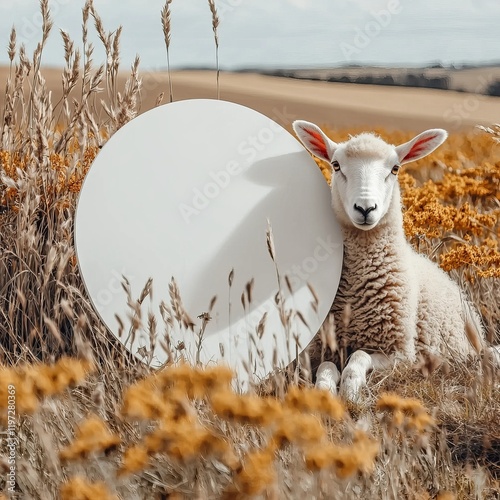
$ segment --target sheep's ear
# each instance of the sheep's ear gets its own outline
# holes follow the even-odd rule
[[[420,134],[410,141],[396,147],[396,151],[398,155],[401,164],[402,164],[417,160],[429,154],[442,144],[446,139],[448,135],[446,131],[442,129],[430,129]]]
[[[314,155],[326,161],[331,162],[335,151],[337,147],[337,144],[328,138],[320,128],[314,124],[303,120],[298,120],[293,122],[293,128],[296,134],[304,146]]]

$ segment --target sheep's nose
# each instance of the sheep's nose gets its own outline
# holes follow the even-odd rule
[[[367,219],[369,213],[377,209],[377,205],[375,204],[374,206],[366,208],[366,209],[356,204],[354,204],[354,209],[358,211],[364,216],[365,220]]]

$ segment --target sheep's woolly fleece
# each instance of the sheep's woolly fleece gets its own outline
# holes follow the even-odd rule
[[[426,257],[413,251],[407,243],[402,232],[402,219],[398,185],[394,190],[391,206],[383,221],[373,230],[365,232],[353,227],[342,226],[344,238],[344,263],[339,287],[332,309],[338,346],[346,349],[348,354],[360,349],[370,353],[376,352],[403,357],[413,362],[417,355],[430,352],[463,357],[474,352],[465,334],[466,302],[457,284],[450,279],[448,275]],[[345,318],[346,307],[350,308],[349,318]]]

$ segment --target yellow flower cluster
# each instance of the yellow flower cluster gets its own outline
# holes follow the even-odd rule
[[[403,189],[403,203],[406,208],[404,216],[404,228],[408,237],[424,235],[428,238],[438,238],[450,231],[480,236],[484,233],[484,228],[493,228],[497,221],[497,214],[495,210],[490,214],[480,214],[466,202],[459,206],[443,204],[438,183],[429,181],[419,188],[415,187],[415,181],[407,174],[401,173]]]
[[[249,394],[244,396],[238,395],[229,390],[215,392],[210,397],[210,403],[215,413],[221,418],[244,424],[250,424],[258,426],[267,426],[283,415],[283,407],[277,399],[269,397],[260,397],[253,394]]]
[[[331,392],[307,388],[300,388],[296,386],[291,386],[288,391],[285,397],[285,404],[287,408],[300,412],[321,413],[336,420],[341,420],[345,415],[345,409],[339,399],[332,396]]]
[[[125,416],[136,419],[157,420],[158,426],[138,444],[129,448],[125,452],[120,474],[138,472],[147,467],[151,456],[161,453],[184,464],[200,457],[215,456],[225,462],[233,472],[233,484],[225,491],[228,498],[232,495],[260,495],[275,482],[276,474],[274,463],[277,450],[293,444],[303,450],[306,465],[312,469],[331,467],[342,477],[347,477],[357,472],[370,471],[378,451],[378,443],[363,433],[357,433],[351,446],[335,446],[330,443],[322,417],[340,421],[347,417],[342,402],[328,392],[315,389],[291,387],[283,400],[254,394],[237,394],[231,389],[232,371],[222,366],[202,368],[182,364],[178,366],[171,366],[135,384],[126,391],[122,411]],[[193,400],[203,400],[217,417],[237,425],[252,425],[261,429],[265,437],[261,447],[249,450],[239,461],[227,441],[214,430],[202,426],[193,405]],[[326,450],[320,457],[317,450]]]
[[[122,464],[117,473],[121,476],[142,471],[147,468],[152,457],[161,453],[183,465],[196,464],[199,459],[216,458],[227,465],[232,475],[232,482],[224,491],[225,498],[240,498],[271,493],[277,479],[275,464],[277,453],[293,446],[302,453],[305,467],[313,473],[324,469],[333,471],[341,479],[372,472],[380,447],[379,441],[357,429],[349,442],[338,444],[333,442],[325,423],[335,421],[344,425],[351,421],[341,401],[331,393],[313,388],[291,386],[282,399],[252,393],[236,394],[231,388],[233,372],[225,366],[193,367],[187,364],[169,366],[132,385],[125,391],[121,414],[130,419],[147,421],[153,429],[136,444],[128,447],[123,454]],[[58,393],[73,384],[80,382],[91,369],[88,363],[64,358],[54,365],[0,370],[0,389],[13,382],[18,389],[20,409],[34,411],[39,398]],[[88,459],[93,453],[107,453],[117,448],[122,441],[101,418],[91,415],[78,426],[74,441],[60,451],[59,457],[62,462]],[[386,413],[390,429],[397,429],[412,436],[423,435],[433,428],[435,422],[418,399],[403,399],[394,393],[381,394],[376,406],[377,410]],[[230,439],[214,426],[218,419],[226,421],[229,426],[253,426],[261,431],[260,443],[245,451],[240,458]],[[102,483],[90,484],[80,477],[75,477],[61,487],[61,499],[115,498]],[[29,405],[22,403],[29,392]],[[206,416],[203,420],[200,415],[200,408]]]
[[[60,459],[64,461],[68,461],[81,459],[85,459],[90,453],[97,452],[101,452],[108,453],[117,447],[120,443],[120,438],[110,432],[109,428],[103,420],[96,416],[91,416],[80,425],[76,434],[76,439],[67,447],[60,452]]]
[[[83,382],[88,373],[94,370],[92,366],[88,361],[64,357],[52,365],[41,364],[37,365],[29,365],[12,368],[0,368],[0,409],[5,409],[8,400],[7,393],[9,387],[14,387],[16,411],[20,413],[32,413],[36,411],[43,398],[61,394],[68,388],[75,386]],[[0,413],[4,415],[5,411]]]
[[[101,482],[94,483],[90,483],[78,476],[77,476],[61,486],[60,495],[61,500],[118,500],[117,496],[110,493],[105,484]]]
[[[359,472],[370,473],[373,469],[375,460],[379,452],[379,443],[371,438],[365,433],[361,431],[356,431],[351,445],[338,445],[331,443],[327,443],[319,447],[312,447],[308,449],[305,455],[306,464],[309,469],[313,471],[333,467],[340,478],[348,478]]]
[[[235,475],[233,484],[228,487],[225,492],[225,497],[227,500],[244,497],[259,495],[266,491],[268,487],[275,483],[277,475],[274,465],[275,455],[275,449],[271,446],[261,450],[255,450],[248,453],[245,457],[244,461]]]
[[[200,457],[217,457],[230,464],[234,461],[228,443],[213,432],[201,426],[195,418],[183,418],[174,422],[162,419],[159,426],[139,444],[128,449],[125,453],[123,464],[119,474],[133,473],[142,470],[146,467],[150,457],[158,453],[165,454],[171,458],[182,463],[188,463]]]
[[[452,493],[448,491],[444,491],[442,492],[441,492],[437,495],[436,500],[455,500],[456,498],[456,496]]]
[[[168,418],[176,420],[184,416],[189,406],[184,403],[188,399],[200,399],[214,392],[229,390],[234,373],[226,366],[218,366],[206,368],[193,367],[186,363],[177,365],[172,365],[139,382],[128,388],[124,395],[123,414],[131,418],[152,419],[168,416]]]
[[[66,208],[70,206],[69,199],[64,200],[65,195],[78,194],[82,187],[83,181],[99,150],[96,146],[89,146],[85,150],[82,155],[76,147],[73,147],[70,155],[65,157],[55,153],[50,154],[49,160],[50,168],[49,172],[53,173],[54,177],[51,185],[44,184],[44,194],[51,200],[57,195],[62,196],[63,204],[60,208]],[[4,150],[0,150],[0,166],[3,170],[6,176],[16,182],[19,178],[19,171],[25,171],[30,162],[29,158],[22,155],[18,152],[12,154]],[[0,204],[13,207],[15,210],[19,199],[19,191],[14,187],[8,187],[4,186],[0,196]]]
[[[379,398],[376,407],[377,409],[390,415],[390,424],[395,428],[403,430],[407,432],[412,432],[416,434],[423,434],[432,428],[435,424],[434,419],[430,416],[420,400],[413,398],[403,398],[394,393],[384,393]]]
[[[199,422],[195,411],[190,400],[195,399],[202,399],[213,392],[228,391],[233,375],[231,370],[222,366],[206,368],[192,367],[186,364],[170,366],[133,385],[125,392],[122,413],[130,418],[158,421],[158,427],[139,444],[126,450],[120,474],[132,473],[142,470],[146,467],[150,457],[158,453],[163,453],[181,462],[188,462],[200,456],[217,456],[231,464],[234,459],[230,448],[226,441],[211,430],[204,428]]]
[[[464,265],[468,265],[475,269],[478,276],[483,278],[496,277],[500,277],[500,253],[498,250],[498,241],[488,238],[478,245],[459,243],[452,249],[440,256],[441,262],[441,266],[447,271],[458,268]]]
[[[57,172],[57,183],[55,187],[56,192],[60,193],[62,192],[79,193],[81,189],[83,181],[98,152],[98,148],[94,147],[88,147],[83,154],[83,158],[78,162],[76,167],[70,173],[70,165],[73,158],[64,157],[54,153],[50,157],[51,168]]]

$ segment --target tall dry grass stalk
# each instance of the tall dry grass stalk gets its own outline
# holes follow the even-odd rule
[[[173,94],[171,74],[170,61],[170,53],[171,31],[171,10],[170,6],[173,0],[166,0],[165,4],[161,12],[161,19],[164,38],[166,48],[167,66],[168,77],[169,87],[169,99],[171,103],[173,100]]]
[[[217,95],[217,99],[220,99],[220,74],[219,51],[219,42],[218,29],[220,22],[217,11],[215,0],[208,0],[209,6],[211,12],[212,18],[212,27],[214,35],[215,46],[216,52],[216,81]]]
[[[12,364],[23,358],[49,359],[57,353],[74,352],[75,347],[74,333],[84,334],[88,327],[103,336],[105,331],[86,298],[76,264],[72,238],[74,209],[79,189],[90,164],[105,140],[137,114],[141,80],[138,75],[138,58],[134,62],[130,76],[122,93],[117,88],[117,76],[119,68],[119,30],[113,35],[105,35],[102,23],[90,0],[86,2],[83,11],[83,69],[81,53],[68,33],[61,32],[64,50],[61,97],[55,104],[45,82],[42,66],[43,51],[48,39],[52,25],[48,2],[43,0],[41,4],[42,36],[30,61],[23,46],[17,49],[15,28],[11,32],[8,50],[11,68],[6,87],[0,136],[0,202],[2,206],[0,239],[4,250],[0,257],[0,307],[3,317],[0,323],[1,357]],[[106,47],[107,65],[95,68],[92,61],[93,47],[88,41],[88,22],[90,14],[94,17],[97,30]],[[108,94],[97,104],[103,82]]]

